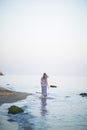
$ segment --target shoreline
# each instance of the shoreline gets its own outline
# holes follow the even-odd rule
[[[0,87],[0,106],[5,103],[11,103],[21,100],[25,99],[27,96],[32,95],[31,93],[21,92],[12,91],[2,87]]]
[[[27,96],[32,95],[31,93],[21,92],[12,91],[2,87],[0,87],[0,106],[4,104],[5,103],[10,103],[17,102],[17,101],[25,99]],[[6,129],[13,130],[17,130],[19,126],[18,127],[18,122],[10,122],[8,121],[8,117],[3,115],[0,115],[0,128],[3,130],[8,130]]]

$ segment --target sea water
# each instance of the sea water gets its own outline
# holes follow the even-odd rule
[[[87,97],[81,97],[79,94],[83,92],[87,92],[87,77],[71,77],[73,76],[67,77],[49,76],[48,81],[49,85],[54,85],[58,86],[55,88],[51,88],[51,86],[48,90],[48,95],[46,99],[41,99],[40,97],[41,95],[40,76],[15,76],[7,75],[9,76],[1,76],[0,79],[0,86],[3,87],[10,89],[8,90],[13,90],[23,92],[27,92],[32,93],[32,95],[27,97],[26,99],[12,103],[6,103],[0,106],[0,115],[3,115],[8,117],[9,121],[13,121],[18,122],[19,128],[18,126],[18,130],[76,130],[87,130]],[[16,105],[20,106],[24,109],[24,113],[19,114],[15,115],[8,114],[7,110],[10,105]]]

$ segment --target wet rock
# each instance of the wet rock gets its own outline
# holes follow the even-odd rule
[[[50,85],[50,87],[56,88],[58,87],[54,85]]]
[[[3,76],[4,75],[1,71],[0,74],[0,76]]]
[[[6,84],[8,86],[11,84],[8,84],[10,83]]]
[[[15,114],[17,114],[21,112],[24,112],[24,110],[20,107],[14,105],[8,108],[8,111],[9,109],[8,113]]]
[[[70,96],[65,96],[66,98],[70,98]]]
[[[87,97],[87,93],[81,93],[79,94],[83,97]]]

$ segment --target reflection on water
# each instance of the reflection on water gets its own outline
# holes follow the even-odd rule
[[[50,77],[50,84],[56,84],[59,80],[60,82],[60,83],[57,88],[50,88],[48,91],[48,97],[46,98],[41,99],[40,96],[41,92],[40,87],[37,83],[38,83],[38,79],[41,78],[31,76],[23,77],[18,76],[14,77],[8,76],[6,77],[1,77],[3,78],[2,80],[0,76],[0,86],[5,87],[11,89],[10,87],[12,86],[12,90],[13,89],[17,91],[26,92],[32,93],[32,95],[21,101],[14,103],[13,104],[17,105],[23,108],[24,109],[24,113],[15,115],[9,115],[11,120],[14,119],[14,121],[17,121],[19,126],[18,130],[59,130],[57,129],[62,130],[87,130],[87,99],[85,96],[84,98],[79,95],[79,93],[83,92],[87,92],[87,77]],[[7,110],[10,105],[12,105],[12,103],[10,104],[5,104],[1,106],[0,107],[0,115],[6,115],[7,117]],[[1,125],[0,127],[1,129]]]
[[[47,101],[46,100],[48,99],[45,98],[41,98],[41,115],[43,116],[47,115],[48,112],[46,107],[47,105]]]

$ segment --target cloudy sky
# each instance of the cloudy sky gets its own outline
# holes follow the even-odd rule
[[[46,72],[50,75],[74,75],[87,76],[87,0],[0,0],[0,71],[2,71],[6,74],[43,74],[41,73]]]

